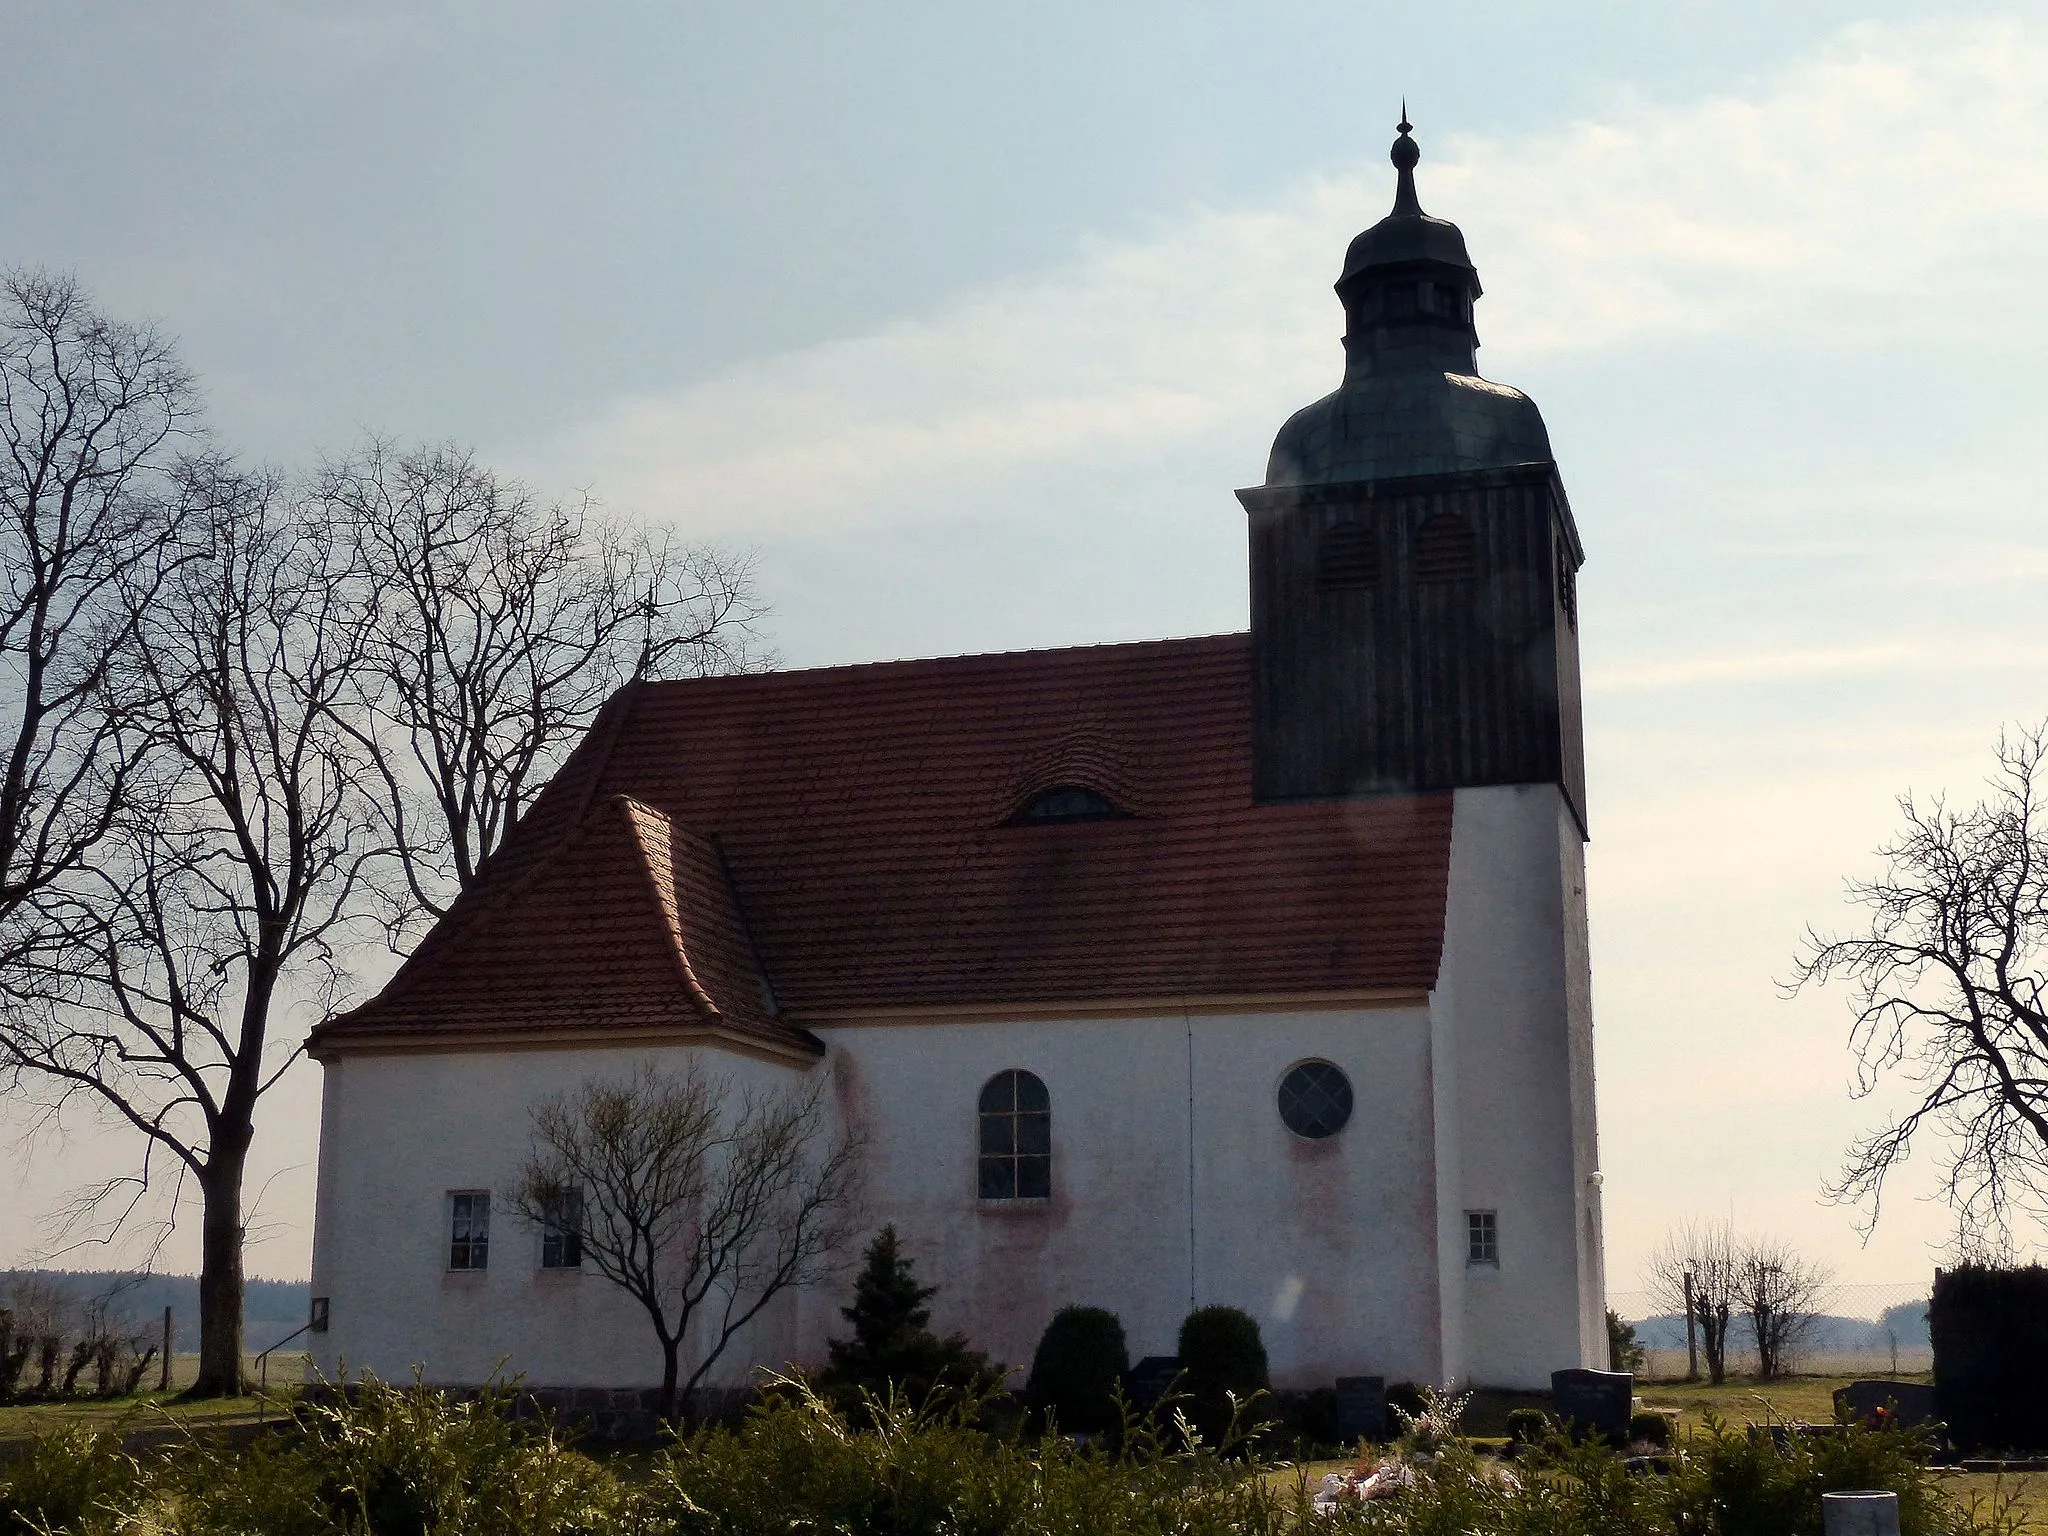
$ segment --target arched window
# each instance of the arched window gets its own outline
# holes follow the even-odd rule
[[[1326,1138],[1342,1130],[1351,1116],[1353,1105],[1352,1085],[1339,1067],[1325,1060],[1312,1059],[1298,1063],[1284,1075],[1278,1093],[1278,1110],[1285,1126],[1296,1135],[1311,1140]]]
[[[1031,1072],[1012,1069],[997,1074],[985,1084],[979,1099],[979,1194],[984,1200],[1041,1199],[1050,1197],[1050,1099],[1044,1083]]]
[[[1375,528],[1365,523],[1347,520],[1325,530],[1318,547],[1316,573],[1317,587],[1322,590],[1368,589],[1377,587],[1380,579],[1379,551]]]
[[[1038,793],[1015,812],[1010,819],[1011,825],[1029,825],[1124,818],[1129,814],[1098,791],[1079,785],[1058,785]]]
[[[1463,517],[1445,511],[1426,518],[1416,531],[1414,546],[1414,576],[1419,583],[1462,581],[1476,576],[1478,560],[1477,541],[1473,528]]]

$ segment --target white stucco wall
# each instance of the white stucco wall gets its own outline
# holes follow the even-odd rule
[[[1457,790],[1444,958],[1434,999],[1439,1077],[1439,1161],[1449,1170],[1440,1198],[1446,1308],[1462,1313],[1462,1328],[1453,1328],[1456,1379],[1492,1386],[1546,1387],[1555,1368],[1604,1364],[1590,1002],[1582,846],[1567,804],[1555,786],[1517,786]],[[1466,1263],[1465,1211],[1496,1211],[1501,1259],[1497,1267]]]
[[[1194,1017],[848,1027],[829,1032],[833,1063],[875,1139],[871,1190],[877,1219],[894,1220],[938,1292],[933,1326],[962,1331],[999,1358],[1025,1366],[1051,1313],[1070,1302],[1108,1307],[1122,1318],[1133,1356],[1174,1353],[1178,1327],[1192,1305],[1234,1304],[1260,1319],[1276,1386],[1315,1385],[1355,1371],[1433,1380],[1437,1368],[1427,1016],[1415,1008]],[[990,1075],[1013,1066],[1045,1080],[1053,1105],[1054,1196],[1042,1205],[976,1199],[975,1096]],[[1356,1105],[1345,1132],[1316,1143],[1289,1134],[1275,1108],[1280,1077],[1306,1056],[1336,1062],[1352,1081]]]
[[[498,1372],[523,1373],[533,1386],[651,1386],[660,1383],[660,1354],[644,1311],[593,1271],[541,1271],[538,1231],[514,1215],[509,1194],[530,1149],[530,1107],[591,1077],[623,1078],[645,1059],[680,1067],[687,1053],[562,1050],[354,1056],[325,1064],[321,1164],[313,1262],[313,1294],[330,1298],[330,1331],[313,1339],[314,1366],[327,1374],[368,1368],[387,1380],[406,1380],[417,1365],[433,1383],[477,1384]],[[448,1191],[487,1188],[492,1194],[490,1263],[481,1273],[448,1271]],[[786,1359],[795,1347],[793,1307],[770,1308],[721,1363],[710,1384],[745,1381],[750,1359]],[[794,1081],[791,1069],[725,1053],[709,1053],[706,1065],[744,1087],[769,1088]]]
[[[1251,1015],[869,1025],[824,1030],[835,1111],[867,1139],[866,1231],[893,1221],[937,1295],[933,1322],[1021,1368],[1054,1310],[1071,1302],[1108,1306],[1124,1320],[1134,1357],[1170,1352],[1190,1303],[1239,1305],[1261,1320],[1277,1386],[1316,1385],[1355,1371],[1430,1381],[1440,1374],[1428,1014],[1414,1007]],[[541,1272],[537,1236],[510,1213],[508,1191],[526,1153],[530,1106],[590,1076],[622,1076],[645,1058],[679,1066],[686,1048],[648,1053],[574,1051],[347,1057],[328,1066],[313,1292],[330,1297],[331,1323],[318,1363],[403,1377],[417,1364],[436,1382],[476,1382],[503,1368],[538,1386],[649,1385],[659,1378],[649,1325],[625,1297],[596,1275]],[[1047,1202],[981,1202],[976,1193],[976,1103],[983,1082],[1006,1068],[1030,1069],[1046,1082],[1053,1104],[1054,1194]],[[712,1381],[743,1381],[754,1364],[821,1363],[825,1338],[842,1331],[843,1288],[793,1299],[723,1360]],[[1276,1114],[1277,1083],[1290,1066],[1311,1055],[1336,1062],[1352,1080],[1356,1103],[1350,1127],[1321,1143],[1292,1137]],[[469,1187],[494,1192],[491,1266],[479,1275],[446,1271],[446,1192]],[[709,1065],[746,1084],[789,1082],[797,1070],[711,1052]]]

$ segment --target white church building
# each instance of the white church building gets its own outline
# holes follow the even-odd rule
[[[661,1361],[645,1314],[589,1266],[564,1265],[511,1206],[537,1103],[587,1081],[689,1062],[765,1090],[822,1080],[836,1124],[862,1142],[866,1231],[891,1222],[935,1297],[933,1327],[1021,1365],[1060,1306],[1101,1305],[1121,1317],[1134,1355],[1169,1355],[1190,1308],[1226,1302],[1257,1317],[1281,1389],[1351,1377],[1542,1388],[1555,1368],[1604,1364],[1603,1283],[1584,862],[1586,826],[1574,583],[1583,554],[1537,408],[1476,372],[1473,306],[1482,289],[1457,226],[1421,213],[1404,122],[1394,212],[1352,242],[1337,289],[1346,317],[1344,382],[1280,429],[1264,485],[1237,493],[1249,520],[1250,632],[1221,636],[636,684],[622,690],[469,890],[375,999],[318,1027],[308,1047],[325,1069],[312,1291],[328,1317],[315,1364],[470,1385],[509,1369],[535,1388],[652,1387]],[[711,1381],[740,1386],[762,1366],[821,1365],[852,1281],[783,1295],[727,1351]]]

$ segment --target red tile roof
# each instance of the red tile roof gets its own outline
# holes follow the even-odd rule
[[[633,685],[616,698],[484,872],[377,999],[317,1031],[316,1050],[369,1036],[701,1026],[777,1049],[817,1048],[800,1025],[868,1011],[1131,1004],[1430,989],[1441,954],[1451,826],[1449,794],[1268,805],[1251,803],[1249,638],[1240,635]],[[1130,811],[1129,819],[1014,826],[1004,821],[1039,789],[1079,782]]]

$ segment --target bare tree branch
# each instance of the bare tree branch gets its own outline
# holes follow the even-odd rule
[[[515,1186],[514,1205],[531,1223],[575,1236],[583,1259],[639,1303],[653,1326],[663,1357],[662,1412],[672,1418],[691,1398],[736,1335],[781,1293],[823,1281],[843,1249],[855,1201],[858,1147],[844,1137],[827,1145],[821,1081],[780,1095],[736,1094],[728,1080],[707,1074],[694,1061],[678,1074],[648,1066],[624,1082],[591,1081],[534,1109],[534,1151]],[[685,1379],[680,1362],[687,1346],[695,1363]]]
[[[364,733],[390,843],[401,851],[408,902],[391,916],[394,943],[418,915],[439,916],[476,873],[612,693],[630,679],[739,670],[758,663],[754,624],[762,612],[746,559],[605,517],[590,504],[546,503],[450,444],[401,451],[374,439],[316,475],[313,492],[356,546],[375,593],[359,686],[368,713]]]
[[[2035,822],[2048,725],[2003,736],[1988,796],[1966,812],[1902,797],[1905,833],[1880,851],[1887,865],[1878,880],[1851,882],[1850,896],[1871,913],[1867,933],[1837,938],[1810,931],[1788,991],[1841,979],[1849,984],[1855,1009],[1849,1040],[1858,1060],[1857,1092],[1868,1096],[1892,1078],[1910,1085],[1917,1102],[1853,1144],[1831,1196],[1867,1205],[1870,1225],[1878,1219],[1884,1183],[1926,1129],[1940,1139],[1942,1183],[1960,1232],[2008,1234],[2014,1217],[2048,1212],[2048,951],[2048,826]]]
[[[35,943],[32,897],[86,862],[109,828],[133,765],[127,739],[113,729],[97,698],[114,660],[130,641],[131,594],[152,591],[183,556],[169,479],[174,443],[197,427],[197,396],[169,341],[148,327],[119,324],[99,314],[73,279],[45,272],[0,272],[0,965],[15,946]]]

